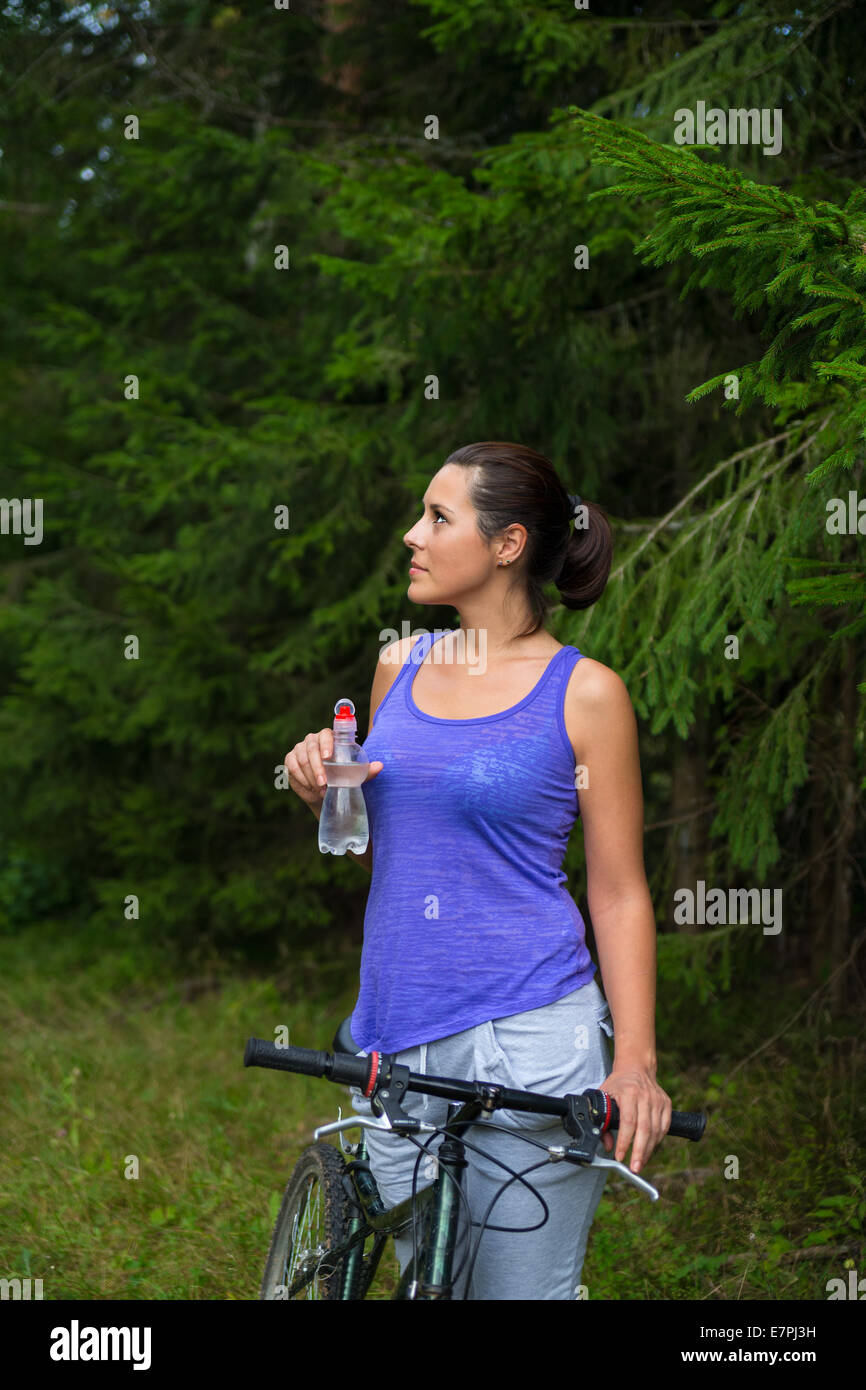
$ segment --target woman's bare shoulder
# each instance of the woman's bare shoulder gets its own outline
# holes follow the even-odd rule
[[[575,664],[568,681],[564,705],[564,717],[567,733],[577,762],[583,761],[589,748],[596,746],[598,738],[623,735],[630,738],[635,721],[634,709],[625,682],[613,669],[592,658],[584,657]]]
[[[631,703],[627,687],[621,676],[611,668],[592,658],[585,656],[576,662],[569,679],[566,695],[566,704],[570,701],[580,705],[595,704],[606,705],[613,701]]]

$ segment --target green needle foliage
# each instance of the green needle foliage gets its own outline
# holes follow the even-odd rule
[[[776,408],[774,422],[783,432],[719,463],[631,550],[615,572],[621,595],[616,612],[603,606],[593,638],[613,643],[618,632],[632,644],[631,664],[647,666],[646,711],[655,710],[654,731],[671,720],[685,734],[695,698],[706,698],[713,683],[729,698],[734,684],[724,663],[704,666],[700,684],[690,675],[689,651],[713,652],[732,630],[778,652],[777,612],[784,597],[813,609],[829,604],[854,608],[853,618],[820,645],[806,644],[787,696],[740,745],[720,801],[717,829],[727,834],[736,860],[757,865],[759,876],[780,851],[771,827],[774,817],[808,776],[809,709],[839,659],[840,643],[866,628],[866,577],[845,558],[852,544],[831,539],[823,510],[802,491],[832,482],[846,498],[853,467],[860,476],[866,425],[862,357],[866,347],[866,192],[854,188],[841,209],[823,200],[814,205],[772,186],[758,185],[735,169],[707,165],[698,154],[652,143],[644,134],[581,111],[573,115],[576,131],[591,145],[594,160],[625,171],[619,182],[591,193],[589,201],[614,196],[652,201],[655,221],[635,250],[649,264],[660,266],[690,255],[698,262],[682,289],[681,297],[698,287],[729,291],[737,315],[764,310],[762,335],[772,340],[758,361],[731,364],[687,393],[691,402],[735,380],[738,415],[759,399]],[[653,620],[634,643],[637,610],[649,607]],[[790,571],[817,564],[833,572],[788,578]],[[665,529],[684,513],[676,538],[664,543]],[[826,544],[831,556],[822,561],[807,553]],[[858,738],[863,730],[863,702],[858,703]]]

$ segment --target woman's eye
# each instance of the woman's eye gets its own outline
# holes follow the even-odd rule
[[[439,519],[446,520],[442,513],[435,509],[434,510],[434,516],[437,520]]]

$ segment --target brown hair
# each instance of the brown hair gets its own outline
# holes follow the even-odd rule
[[[527,531],[525,554],[526,594],[535,624],[518,637],[531,636],[544,625],[552,604],[545,594],[545,586],[554,582],[567,609],[582,609],[595,604],[606,586],[613,555],[613,537],[607,517],[599,506],[581,497],[581,503],[587,510],[587,527],[572,526],[572,508],[567,491],[548,458],[525,446],[503,441],[485,441],[457,448],[444,462],[468,468],[467,494],[476,512],[478,531],[487,542],[518,521]]]

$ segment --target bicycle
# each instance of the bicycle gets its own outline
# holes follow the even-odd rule
[[[511,1181],[525,1181],[549,1216],[547,1204],[525,1175],[548,1161],[612,1168],[655,1201],[659,1195],[653,1185],[620,1162],[597,1152],[603,1133],[619,1128],[619,1112],[615,1098],[598,1089],[560,1096],[544,1096],[484,1081],[415,1074],[389,1054],[356,1055],[347,1017],[336,1032],[332,1053],[276,1044],[251,1036],[246,1045],[243,1063],[325,1078],[335,1083],[359,1087],[378,1119],[359,1115],[343,1118],[317,1127],[289,1178],[275,1224],[259,1295],[265,1301],[291,1299],[364,1300],[370,1288],[388,1238],[413,1229],[413,1256],[400,1278],[393,1300],[452,1299],[454,1285],[469,1257],[466,1289],[493,1203],[487,1209],[470,1259],[468,1251],[457,1271],[453,1271],[460,1200],[467,1201],[462,1185],[466,1147],[477,1148],[462,1132],[497,1109],[518,1110],[561,1118],[569,1143],[549,1146],[523,1133],[520,1138],[544,1151],[546,1157],[519,1173],[502,1163],[511,1175],[493,1202]],[[391,1130],[419,1147],[411,1196],[389,1209],[382,1201],[367,1156],[364,1128]],[[407,1116],[400,1105],[408,1090],[450,1100],[444,1127]],[[708,1117],[703,1112],[672,1112],[668,1134],[697,1142],[704,1134]],[[419,1165],[436,1133],[445,1136],[436,1156],[437,1176],[428,1187],[416,1192]],[[362,1133],[357,1144],[344,1143],[342,1131],[359,1126]],[[337,1133],[342,1153],[321,1137]],[[372,1249],[365,1255],[364,1246],[372,1236]],[[415,1136],[430,1135],[423,1145]],[[503,1128],[485,1121],[484,1128]]]

